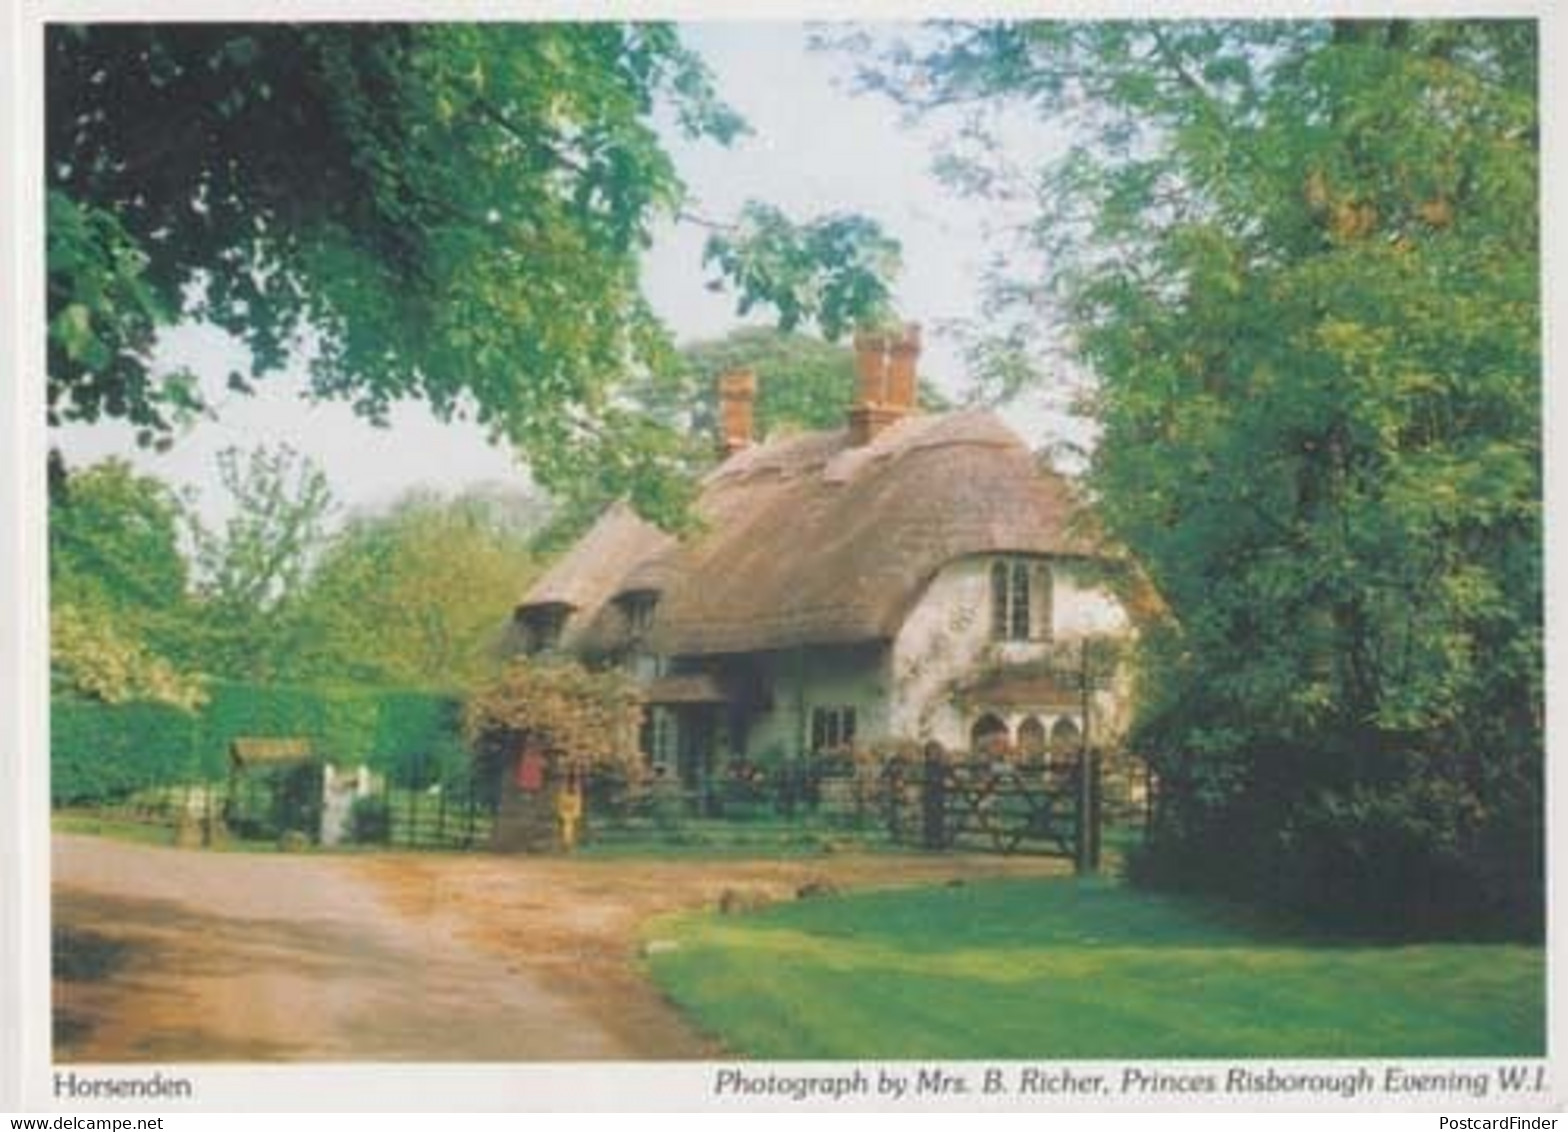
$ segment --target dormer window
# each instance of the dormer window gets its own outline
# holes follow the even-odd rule
[[[990,569],[991,597],[991,637],[1000,641],[1048,641],[1052,634],[1052,579],[1049,564],[1039,559],[1009,557],[995,560]]]
[[[627,631],[633,640],[643,638],[651,628],[658,595],[652,591],[638,591],[626,594],[620,598],[619,603],[625,616]]]
[[[523,648],[527,654],[537,654],[552,651],[559,647],[571,606],[563,603],[552,603],[526,607],[518,611],[517,620],[522,630]]]

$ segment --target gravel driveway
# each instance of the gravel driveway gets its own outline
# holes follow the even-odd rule
[[[57,835],[54,840],[55,1043],[57,1061],[492,1061],[713,1058],[723,1052],[694,1032],[638,973],[638,936],[649,916],[715,904],[728,888],[747,902],[793,898],[802,885],[833,889],[949,881],[977,876],[1058,871],[1060,863],[991,857],[867,857],[709,862],[397,854],[367,855],[211,853],[144,846],[92,837]]]

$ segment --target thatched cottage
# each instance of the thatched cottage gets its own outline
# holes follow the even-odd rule
[[[638,677],[646,699],[643,751],[690,786],[698,786],[735,758],[764,766],[837,748],[935,740],[952,750],[1001,742],[1029,754],[1082,735],[1089,706],[1098,734],[1115,722],[1116,706],[1103,691],[1089,703],[1061,662],[1077,640],[1126,631],[1123,608],[1095,578],[1096,548],[1076,521],[1072,493],[994,414],[978,409],[926,415],[917,411],[918,330],[857,337],[857,392],[843,428],[758,441],[751,436],[755,375],[731,373],[720,382],[722,462],[705,477],[697,505],[703,533],[681,542],[616,505],[530,589],[516,611],[521,637],[530,651],[561,650],[593,662],[622,664]]]

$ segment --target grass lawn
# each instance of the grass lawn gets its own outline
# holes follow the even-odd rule
[[[153,821],[141,821],[99,814],[88,811],[56,811],[51,816],[51,831],[58,833],[85,834],[141,844],[171,846],[175,845],[175,833],[171,825]],[[229,837],[220,844],[219,851],[250,853],[274,853],[280,851],[276,841],[245,840]]]
[[[651,934],[677,946],[652,948],[651,974],[671,998],[736,1053],[763,1058],[1154,1058],[1478,1056],[1539,1056],[1545,1052],[1545,950],[1523,945],[1440,943],[1388,944],[1317,939],[1267,926],[1239,911],[1184,898],[1153,896],[1104,881],[996,880],[942,888],[907,889],[798,901],[744,916],[694,915],[658,921]]]

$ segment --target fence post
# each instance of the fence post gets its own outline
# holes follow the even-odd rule
[[[1091,827],[1094,821],[1092,776],[1091,771],[1092,755],[1085,743],[1080,748],[1077,766],[1077,800],[1075,822],[1075,871],[1081,875],[1093,872],[1095,867],[1092,857],[1092,839]]]

